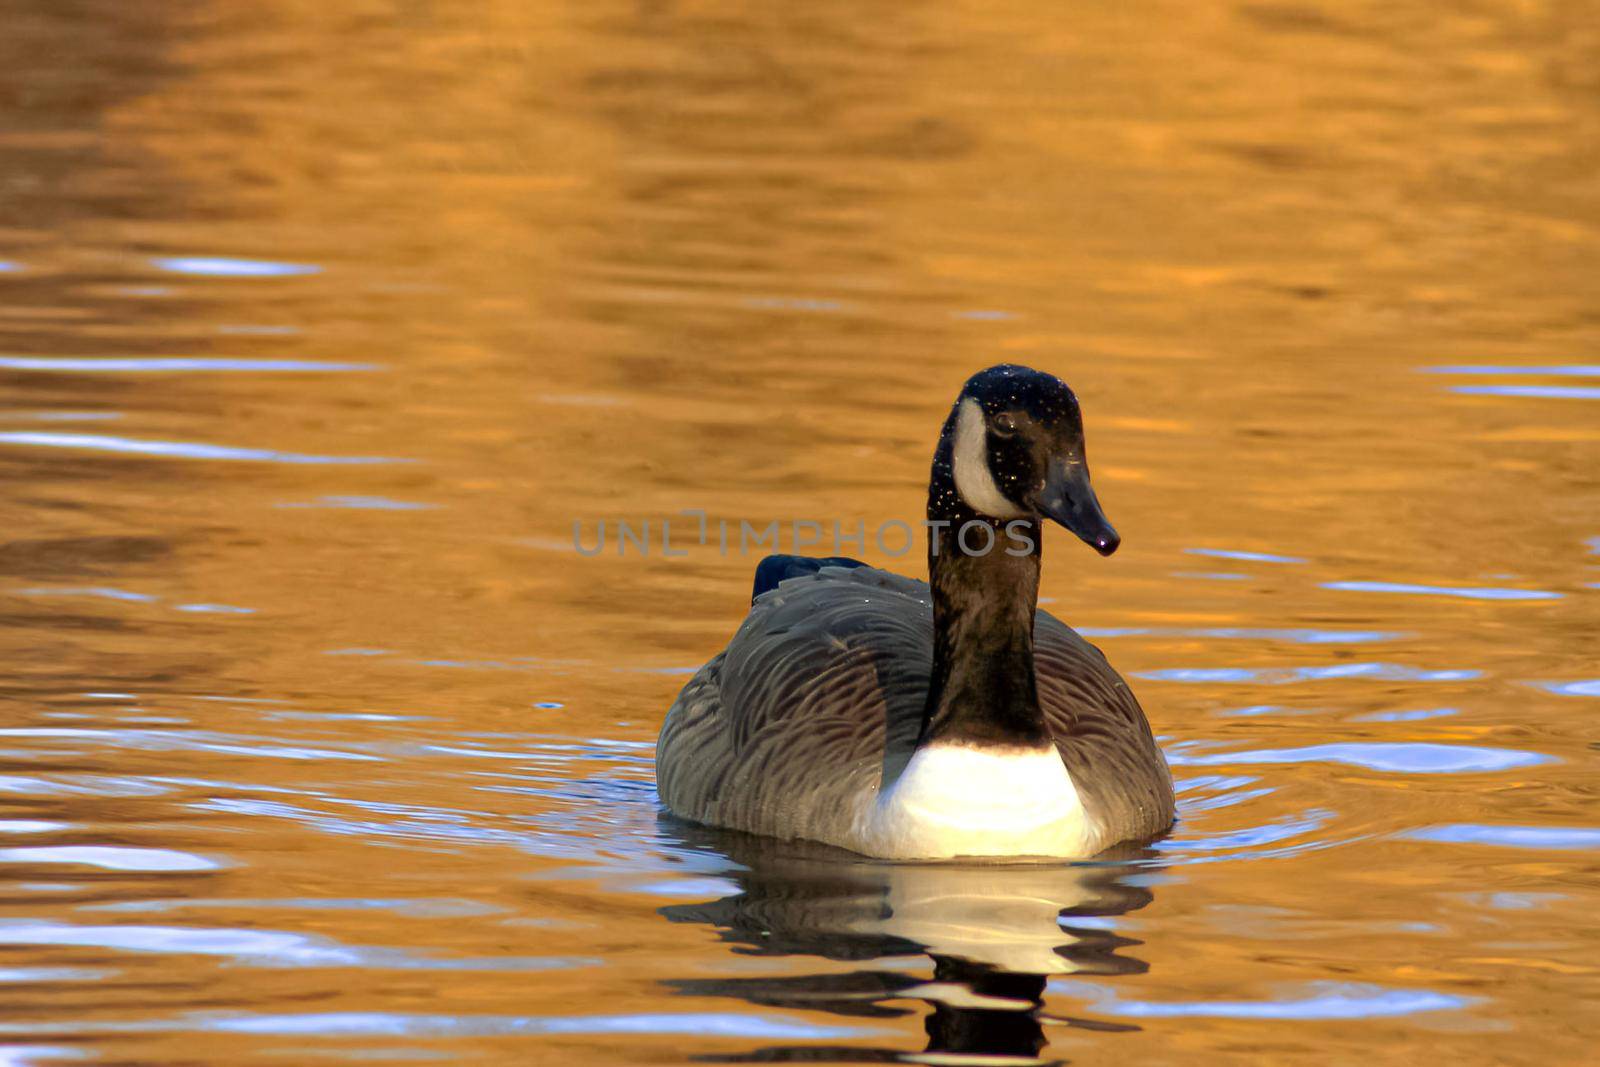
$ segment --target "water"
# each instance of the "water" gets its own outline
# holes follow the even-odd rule
[[[1022,4],[909,7],[404,2],[126,4],[14,3],[0,41],[0,461],[5,477],[0,555],[0,1063],[186,1063],[847,1061],[1584,1063],[1595,1039],[1600,546],[1600,293],[1600,43],[1589,4],[1160,5],[1136,13]],[[1183,807],[1170,838],[1097,865],[1009,869],[890,867],[713,834],[658,817],[650,747],[673,693],[740,620],[754,558],[717,550],[717,523],[814,520],[822,536],[919,516],[933,436],[962,377],[1003,358],[1060,372],[1083,397],[1099,493],[1126,546],[1108,562],[1052,533],[1042,590],[1051,610],[1090,633],[1134,684],[1171,758]],[[578,556],[572,522],[652,524],[652,554]],[[867,558],[915,574],[920,553],[890,557],[868,538]],[[661,522],[686,556],[662,557]]]

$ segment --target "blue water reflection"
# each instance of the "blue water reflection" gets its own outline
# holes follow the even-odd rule
[[[1355,678],[1389,681],[1436,682],[1471,680],[1482,677],[1483,672],[1475,669],[1454,669],[1430,670],[1383,662],[1365,662],[1328,665],[1252,669],[1227,667],[1211,668],[1175,668],[1136,672],[1133,676],[1149,680],[1199,684],[1232,683],[1279,685],[1310,681]]]
[[[1188,628],[1160,627],[1091,627],[1079,626],[1074,629],[1084,638],[1099,639],[1138,636],[1165,637],[1189,637],[1213,640],[1235,640],[1272,641],[1313,645],[1359,644],[1387,642],[1404,639],[1415,635],[1404,631],[1349,630],[1308,628],[1234,627]]]
[[[1321,584],[1323,588],[1341,591],[1376,592],[1450,597],[1486,600],[1548,600],[1561,599],[1565,594],[1550,591],[1489,587],[1466,588],[1438,586],[1415,583],[1372,581],[1335,581]]]
[[[152,595],[106,586],[86,587],[30,588],[11,591],[13,595],[44,598],[55,597],[87,597],[134,603],[152,603],[160,599]]]
[[[174,273],[218,277],[284,277],[319,273],[322,268],[316,265],[208,256],[159,257],[151,261],[157,268]]]
[[[1459,714],[1458,709],[1450,708],[1400,710],[1370,713],[1351,717],[1350,722],[1406,722],[1421,721],[1453,716]]]
[[[1457,1010],[1474,1003],[1472,998],[1419,989],[1389,989],[1365,983],[1312,982],[1305,985],[1302,992],[1288,991],[1275,999],[1259,1001],[1144,1001],[1119,999],[1106,987],[1066,980],[1054,980],[1049,984],[1054,992],[1091,999],[1093,1010],[1113,1015],[1152,1018],[1198,1017],[1285,1020],[1320,1020],[1394,1017],[1436,1011]]]
[[[1507,365],[1449,365],[1420,368],[1426,373],[1457,375],[1511,375],[1546,376],[1600,377],[1600,364],[1556,364],[1523,366]]]
[[[1600,697],[1600,679],[1589,679],[1563,682],[1553,681],[1535,683],[1538,687],[1559,695],[1572,696]]]
[[[188,926],[110,925],[72,924],[30,920],[0,920],[0,945],[36,945],[111,949],[132,952],[226,957],[240,963],[261,966],[306,967],[367,967],[402,970],[494,971],[536,971],[598,965],[599,961],[590,958],[501,956],[485,957],[455,957],[430,955],[392,948],[345,945],[326,937],[275,930]]]
[[[42,357],[0,354],[0,369],[54,373],[144,374],[173,372],[244,373],[342,373],[377,370],[380,365],[372,363],[324,361],[295,359],[257,359],[214,357]]]
[[[1553,757],[1538,753],[1486,747],[1415,742],[1331,742],[1291,748],[1246,750],[1195,755],[1183,750],[1168,750],[1168,761],[1175,766],[1217,766],[1322,762],[1337,763],[1385,772],[1422,774],[1492,772],[1526,767],[1552,762]]]
[[[546,1016],[452,1015],[409,1015],[397,1013],[332,1013],[289,1015],[249,1015],[192,1019],[199,1028],[226,1033],[338,1036],[423,1036],[427,1037],[502,1036],[525,1034],[635,1034],[818,1040],[881,1033],[870,1027],[811,1024],[795,1017],[709,1012],[705,1013]]]
[[[1512,397],[1576,399],[1600,399],[1600,387],[1535,385],[1506,384],[1502,385],[1462,385],[1450,387],[1453,392],[1471,395],[1492,395]]]
[[[1306,564],[1308,560],[1301,557],[1250,551],[1207,548],[1186,548],[1184,551],[1190,554],[1207,556],[1224,559],[1282,564]]]
[[[307,454],[225,446],[193,442],[155,441],[100,435],[35,432],[0,432],[0,443],[39,447],[100,451],[119,454],[186,459],[297,464],[362,465],[408,462],[394,457],[338,456]]]
[[[312,502],[284,502],[276,504],[277,508],[294,509],[315,509],[320,508],[335,509],[390,511],[414,511],[435,509],[437,505],[419,502],[396,500],[380,496],[348,495],[325,495]]]
[[[12,848],[0,849],[0,863],[68,865],[78,865],[125,872],[164,872],[216,870],[224,865],[209,858],[169,849],[94,845],[63,845]]]
[[[1482,844],[1529,849],[1600,849],[1600,828],[1519,826],[1458,823],[1415,829],[1403,835],[1412,839],[1453,844]]]

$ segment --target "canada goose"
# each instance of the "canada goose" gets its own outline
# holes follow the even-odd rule
[[[928,495],[930,585],[847,560],[771,556],[759,566],[750,613],[729,644],[688,682],[667,714],[657,745],[657,787],[666,809],[691,821],[776,837],[817,841],[883,859],[943,859],[957,857],[1089,857],[1119,842],[1149,840],[1169,827],[1174,816],[1171,778],[1139,703],[1099,651],[1037,605],[1042,518],[1049,517],[1107,556],[1120,544],[1090,485],[1077,397],[1059,378],[1020,366],[1000,364],[967,380],[943,427],[934,457]]]

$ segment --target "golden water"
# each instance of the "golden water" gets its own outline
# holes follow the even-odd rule
[[[0,28],[0,806],[0,1063],[200,1064],[381,1062],[594,1063],[748,1060],[1227,1063],[1591,1063],[1600,959],[1595,727],[1600,685],[1600,10],[1573,2],[886,5],[378,0],[15,0]],[[919,516],[934,433],[963,377],[1001,359],[1057,371],[1081,394],[1100,496],[1126,544],[1110,561],[1053,532],[1043,593],[1130,677],[1175,767],[1182,821],[1156,849],[1115,865],[1015,870],[892,868],[734,840],[657,820],[650,746],[683,675],[718,649],[742,616],[755,555],[718,551],[715,522],[798,520],[868,526],[867,559],[916,574],[921,556],[877,552],[870,530]],[[676,557],[575,553],[572,525],[673,519]],[[712,544],[696,545],[686,508],[707,512]]]

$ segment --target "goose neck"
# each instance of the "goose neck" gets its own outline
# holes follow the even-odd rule
[[[930,517],[949,522],[931,527],[929,561],[934,621],[934,661],[920,744],[946,743],[1005,748],[1036,748],[1051,743],[1037,698],[1033,635],[1040,566],[1040,530],[1034,520],[1012,520],[1011,530],[1023,537],[1007,538],[1006,522],[981,516],[960,505],[958,496],[942,495],[943,502],[956,504],[935,515],[932,504],[942,496],[936,492],[930,499]],[[970,523],[988,523],[995,538],[989,552],[974,551],[987,539],[973,526],[964,539],[960,531]]]

